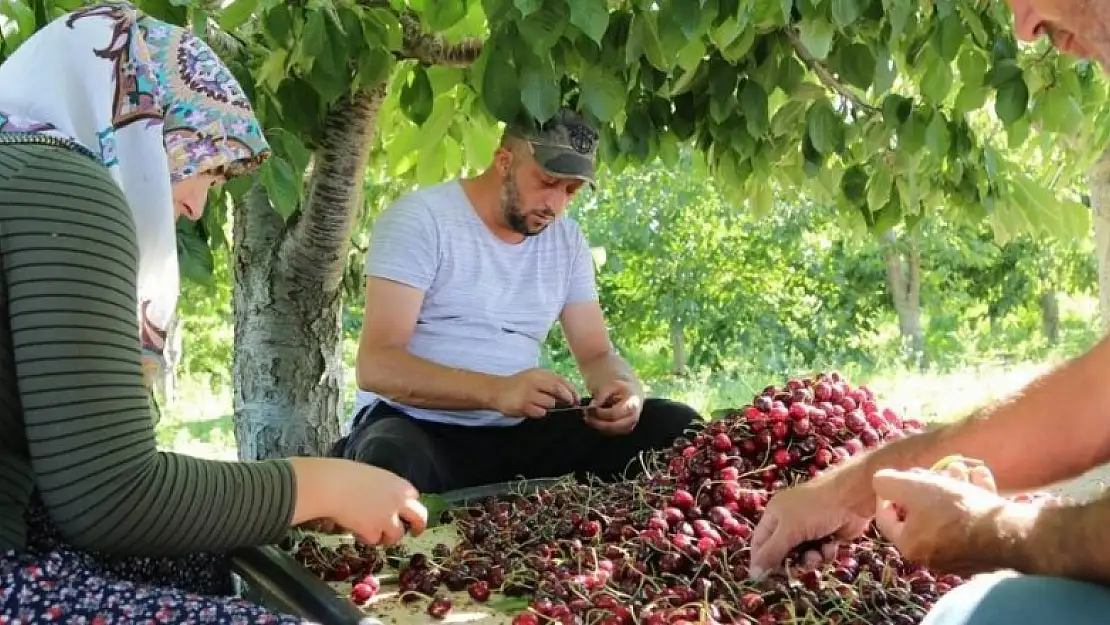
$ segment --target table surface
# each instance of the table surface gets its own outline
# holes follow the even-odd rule
[[[380,620],[386,625],[423,625],[433,623],[470,623],[482,625],[510,625],[513,615],[493,609],[500,601],[505,601],[501,595],[493,594],[488,605],[473,601],[465,591],[451,593],[442,588],[440,593],[451,598],[453,607],[446,619],[436,620],[426,613],[428,601],[421,599],[408,603],[400,602],[399,589],[392,570],[388,566],[380,574],[385,578],[378,593],[363,609],[365,613]],[[428,529],[419,537],[406,537],[403,543],[410,553],[421,553],[430,554],[436,543],[443,543],[453,548],[459,541],[459,536],[453,524],[445,524]],[[340,535],[320,535],[321,543],[335,545],[353,540],[348,536]],[[334,582],[330,584],[342,598],[349,598],[352,582]]]

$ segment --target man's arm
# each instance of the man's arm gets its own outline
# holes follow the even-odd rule
[[[593,395],[614,379],[622,379],[632,384],[637,394],[643,395],[642,387],[633,370],[613,347],[605,324],[603,312],[597,301],[583,301],[566,305],[560,316],[560,322],[569,348],[576,361],[588,388]]]
[[[998,554],[998,566],[1012,569],[1026,574],[1056,576],[1089,581],[1102,584],[1110,584],[1110,533],[1105,531],[1110,522],[1110,497],[1104,496],[1087,504],[1076,506],[1035,508],[1032,504],[1014,504],[1000,510],[997,517],[989,520],[989,527],[982,527],[979,531],[988,533],[978,538],[973,548],[980,552]]]
[[[381,278],[370,277],[366,279],[364,320],[356,358],[357,383],[360,388],[410,406],[433,409],[458,410],[491,409],[499,377],[448,367],[412,355],[407,348],[414,330],[423,299],[423,292],[416,288]]]
[[[1110,460],[1110,386],[1106,379],[1110,366],[1110,339],[1104,338],[1086,354],[1068,362],[1034,382],[1009,400],[986,408],[965,419],[926,433],[891,443],[858,459],[864,466],[863,479],[868,480],[875,471],[884,468],[905,469],[930,466],[945,455],[958,454],[983,460],[994,474],[999,490],[1005,492],[1034,489],[1073,477]]]

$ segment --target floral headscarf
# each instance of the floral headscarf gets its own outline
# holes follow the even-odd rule
[[[208,45],[187,30],[146,16],[128,3],[107,3],[83,7],[51,22],[25,42],[0,67],[0,133],[37,133],[73,140],[99,157],[124,192],[134,217],[140,254],[138,277],[139,318],[145,356],[161,360],[166,332],[172,318],[180,291],[171,183],[204,172],[230,178],[254,171],[271,152],[241,86]]]

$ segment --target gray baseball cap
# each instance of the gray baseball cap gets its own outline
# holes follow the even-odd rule
[[[562,107],[551,119],[539,126],[520,123],[509,125],[505,134],[522,139],[528,144],[537,163],[552,176],[564,178],[576,178],[596,187],[596,156],[599,138],[598,130],[576,112]]]

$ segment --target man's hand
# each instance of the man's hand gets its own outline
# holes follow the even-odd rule
[[[588,425],[606,434],[617,435],[627,434],[633,430],[638,422],[643,406],[643,391],[636,385],[624,379],[615,378],[598,389],[585,411],[585,419]]]
[[[558,402],[578,404],[580,400],[578,394],[571,383],[561,376],[545,369],[532,368],[508,377],[498,379],[492,392],[490,404],[499,412],[507,416],[516,417],[542,418]]]
[[[892,541],[907,559],[936,570],[965,576],[1009,567],[997,560],[1013,541],[1022,540],[1036,519],[1036,507],[1011,502],[995,494],[993,477],[984,466],[969,467],[957,462],[942,471],[933,472],[922,470],[902,471],[882,470],[875,473],[872,484],[877,497],[876,523],[883,536]]]
[[[780,569],[787,554],[801,543],[833,536],[841,540],[851,540],[860,536],[866,531],[874,513],[875,496],[871,489],[870,474],[864,464],[842,467],[818,478],[775,493],[768,502],[751,538],[751,576],[757,578],[768,572]]]

